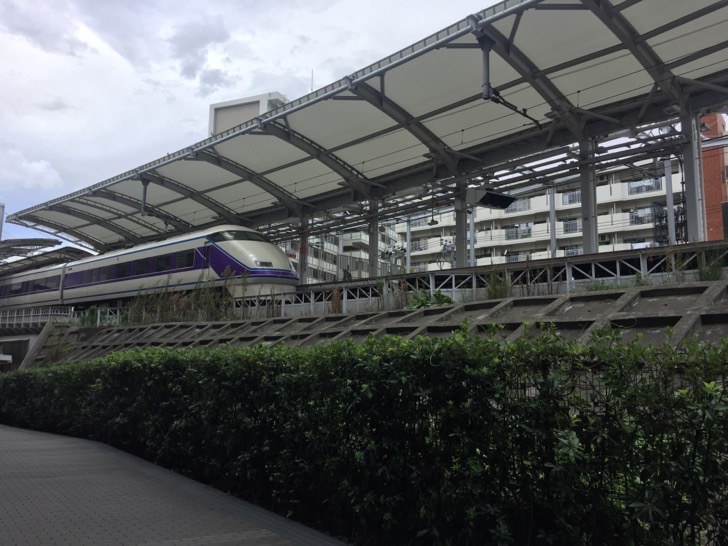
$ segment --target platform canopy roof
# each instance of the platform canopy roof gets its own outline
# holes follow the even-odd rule
[[[570,145],[653,124],[722,108],[728,103],[728,0],[507,0],[468,17],[351,75],[255,119],[152,162],[73,193],[10,215],[7,221],[45,231],[102,252],[124,246],[224,223],[257,227],[277,240],[296,237],[301,218],[315,218],[311,233],[364,226],[373,213],[389,219],[416,210],[422,200],[404,197],[436,187],[453,189],[475,177],[508,190],[534,182],[548,184],[565,171],[536,175],[534,170],[501,179],[498,174],[549,154],[573,170],[586,158],[565,154]],[[641,142],[642,149],[658,156],[666,151],[654,142]]]
[[[42,238],[24,238],[22,239],[4,240],[0,241],[0,263],[8,258],[17,257],[28,256],[42,249],[55,246],[62,242],[54,239]]]
[[[69,247],[62,248],[41,253],[30,254],[22,259],[14,261],[0,261],[0,276],[3,276],[60,264],[79,260],[93,255],[89,252],[79,248]],[[40,247],[36,247],[35,250],[53,245],[47,243]],[[20,256],[21,254],[14,253],[13,256]]]

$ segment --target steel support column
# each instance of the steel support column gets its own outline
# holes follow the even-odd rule
[[[466,262],[468,249],[467,232],[468,227],[467,222],[467,206],[465,194],[463,193],[456,196],[454,200],[455,220],[455,238],[454,242],[455,252],[455,268],[462,268],[466,266]]]
[[[307,284],[308,258],[308,227],[309,217],[301,217],[300,222],[299,256],[298,273],[301,284]]]
[[[369,243],[368,247],[369,263],[369,278],[374,278],[379,276],[379,220],[378,215],[379,203],[375,200],[369,200],[369,214],[370,214],[368,230],[369,234]]]
[[[681,116],[682,131],[686,141],[683,147],[683,157],[685,177],[685,208],[687,224],[687,237],[689,242],[699,242],[705,240],[705,227],[702,182],[700,175],[700,168],[699,123],[697,117],[691,114]]]
[[[469,223],[469,258],[468,265],[473,268],[476,264],[475,255],[475,220],[476,208],[472,207],[468,210],[470,211],[468,215]]]
[[[668,240],[670,245],[676,245],[675,213],[674,206],[674,199],[672,181],[672,163],[669,155],[664,161],[664,170],[666,199],[666,209],[668,233]]]
[[[556,195],[555,188],[552,184],[548,189],[549,203],[549,222],[550,244],[550,253],[552,258],[555,258],[557,254],[556,220]]]
[[[592,254],[598,252],[597,202],[596,193],[596,189],[595,172],[593,163],[582,163],[580,167],[581,189],[582,232],[583,250],[583,254]],[[579,143],[579,154],[582,162],[592,160],[596,146],[595,142],[586,140]]]
[[[409,273],[411,268],[411,226],[410,219],[411,218],[407,217],[406,222],[406,244],[405,263],[405,267],[406,273]]]

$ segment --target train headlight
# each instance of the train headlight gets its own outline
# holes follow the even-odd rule
[[[259,267],[271,267],[273,266],[272,262],[255,260],[255,264]]]

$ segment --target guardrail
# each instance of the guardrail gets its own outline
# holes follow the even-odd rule
[[[13,327],[36,326],[41,326],[50,321],[65,322],[70,322],[74,320],[75,314],[73,307],[65,306],[54,306],[52,307],[47,307],[24,309],[0,310],[0,327]]]

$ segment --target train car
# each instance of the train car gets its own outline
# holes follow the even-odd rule
[[[260,233],[240,226],[224,225],[198,232],[172,237],[163,241],[145,244],[76,261],[0,278],[0,309],[110,302],[118,303],[140,295],[163,291],[188,291],[203,286],[220,286],[226,288],[235,299],[258,296],[273,296],[294,293],[298,283],[298,277],[287,255],[276,245],[270,242]]]

